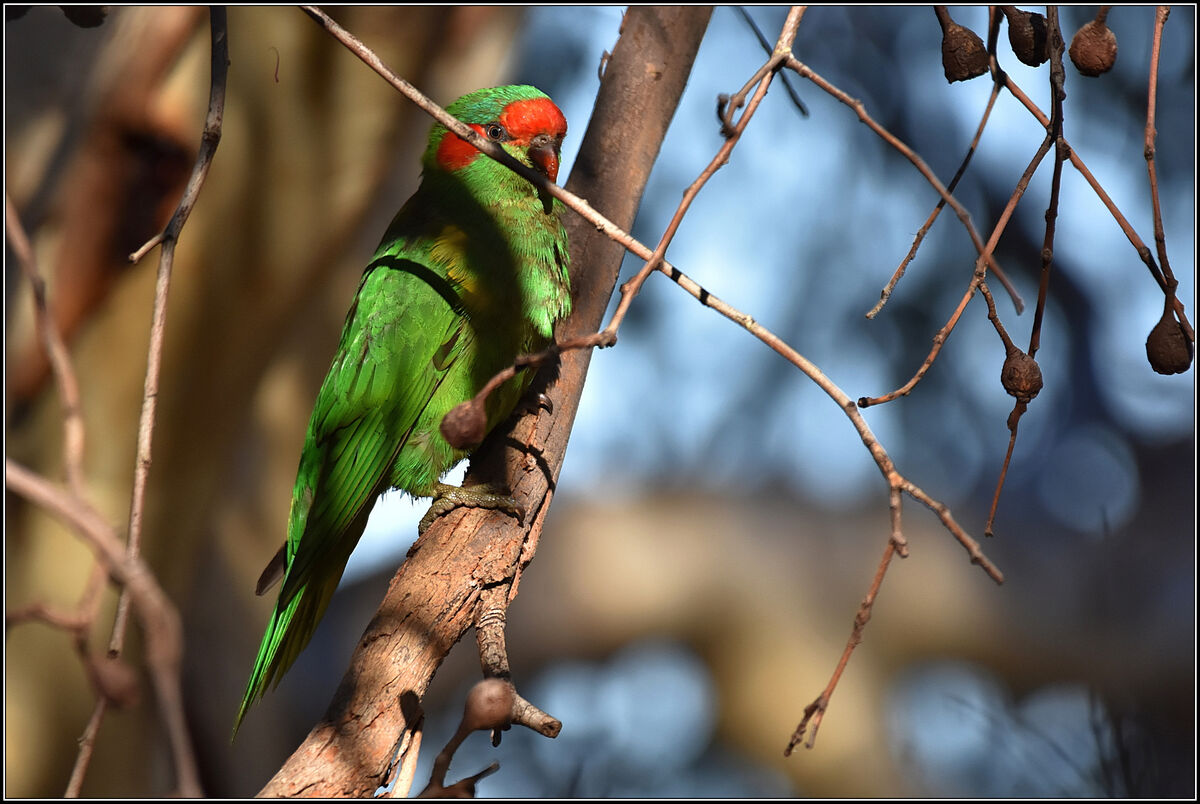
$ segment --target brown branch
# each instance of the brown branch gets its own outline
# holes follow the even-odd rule
[[[417,797],[455,798],[474,797],[476,782],[499,769],[499,764],[494,762],[482,771],[448,786],[445,783],[445,777],[455,751],[472,732],[479,730],[491,730],[495,736],[492,744],[498,744],[498,734],[512,723],[516,695],[511,683],[507,680],[488,678],[476,683],[468,695],[458,729],[435,759],[431,773],[431,780]]]
[[[1043,149],[1054,141],[1055,149],[1049,203],[1044,217],[1046,224],[1041,255],[1041,266],[1038,296],[1031,329],[1030,344],[1027,355],[1020,355],[1001,324],[994,302],[985,283],[980,283],[988,308],[988,315],[1006,347],[1006,358],[1002,373],[1002,382],[1012,382],[1010,371],[1015,371],[1017,366],[1031,365],[1037,374],[1037,388],[1041,388],[1041,374],[1033,359],[1040,345],[1041,326],[1048,297],[1063,164],[1069,151],[1063,136],[1063,109],[1065,74],[1063,63],[1064,43],[1059,23],[1057,6],[1048,6],[1046,19],[1047,41],[1050,65],[1049,74],[1052,114]],[[994,536],[994,521],[1014,450],[1020,421],[1032,398],[1019,395],[1006,421],[1010,434],[1006,452],[1001,466],[984,530],[986,536]]]
[[[511,673],[506,644],[505,633],[507,607],[511,599],[509,594],[511,583],[506,582],[484,589],[481,593],[475,626],[482,670],[485,678],[499,679],[511,682]],[[547,714],[521,697],[514,688],[512,694],[514,700],[511,714],[508,722],[522,725],[547,737],[556,737],[561,730],[561,722]],[[497,731],[493,736],[493,744],[498,745],[501,739]]]
[[[986,250],[967,212],[940,182],[924,161],[904,143],[871,117],[862,102],[852,97],[829,82],[793,56],[789,56],[785,65],[810,81],[855,112],[859,119],[888,144],[908,159],[947,204],[953,209],[965,228],[981,258],[985,260],[988,268],[993,272],[1009,293],[1015,307],[1019,310],[1024,306],[1020,296],[994,258],[990,250]]]
[[[166,320],[167,303],[176,245],[183,227],[196,203],[221,137],[228,62],[226,11],[225,7],[210,7],[211,42],[210,93],[208,108],[196,162],[181,199],[165,230],[129,256],[134,263],[156,245],[161,245],[153,308],[142,408],[139,422],[137,448],[128,528],[127,549],[131,556],[140,552],[146,489],[152,458],[152,449]],[[119,653],[122,648],[128,612],[128,600],[123,594],[119,601],[110,647],[111,652]]]
[[[1164,293],[1168,291],[1168,282],[1156,262],[1152,253],[1073,148],[1064,139],[1064,143],[1069,150],[1069,159],[1071,163],[1090,186],[1110,213]],[[1049,119],[1015,83],[1010,76],[1004,75],[1005,88],[1017,98],[1043,126],[1049,126]],[[1174,306],[1178,320],[1190,340],[1194,342],[1195,336],[1194,330],[1187,318],[1182,300],[1175,298]]]
[[[1001,466],[996,486],[984,529],[985,536],[990,537],[994,535],[993,525],[999,502],[1000,496],[1014,449],[1020,419],[1026,410],[1030,398],[1018,398],[1006,422],[1010,435],[1007,450]],[[1006,381],[1010,366],[1024,359],[1032,362],[1032,357],[1026,355],[1014,344],[999,318],[994,300],[985,282],[980,282],[980,291],[987,305],[989,322],[991,321],[1006,350],[1006,357],[1002,372],[1002,383]],[[1038,374],[1040,384],[1040,368]]]
[[[66,798],[78,798],[93,754],[97,735],[100,727],[107,712],[108,703],[106,698],[101,697],[98,701],[79,740],[79,752],[73,767],[64,796]]]
[[[1055,224],[1057,216],[1063,163],[1067,157],[1069,149],[1063,136],[1063,109],[1065,73],[1063,63],[1064,44],[1059,24],[1057,6],[1047,6],[1048,45],[1050,54],[1050,84],[1052,103],[1052,114],[1047,136],[1055,143],[1055,157],[1052,175],[1049,203],[1045,215],[1046,225],[1041,256],[1042,261],[1038,299],[1035,311],[1028,354],[1035,355],[1039,347],[1041,327],[1048,295],[1054,244]]]
[[[553,415],[540,411],[500,427],[473,455],[469,478],[503,479],[527,514],[523,527],[506,515],[479,509],[458,509],[436,520],[419,540],[393,580],[383,604],[360,641],[349,668],[325,716],[260,794],[266,796],[324,796],[373,795],[400,741],[414,730],[414,708],[395,704],[420,698],[445,654],[474,621],[481,588],[515,577],[529,559],[550,503],[592,352],[585,350],[563,355],[556,383],[545,391],[553,401]],[[622,249],[609,239],[608,230],[629,227],[671,116],[685,83],[712,9],[692,7],[658,8],[637,6],[628,10],[568,185],[605,209],[620,225],[599,226],[571,215],[565,222],[571,242],[571,279],[575,313],[559,327],[560,340],[595,332],[602,320],[620,268]],[[659,80],[645,81],[647,63],[655,67]],[[608,146],[613,140],[624,144],[618,151]],[[550,184],[550,191],[561,199],[560,189]]]
[[[804,747],[811,749],[814,745],[817,734],[830,700],[855,648],[861,643],[863,631],[870,619],[874,603],[893,556],[897,551],[897,543],[893,535],[887,543],[871,584],[856,613],[850,636],[829,682],[820,695],[805,708],[803,715],[784,751],[784,756],[790,756],[796,746],[802,742],[807,729],[811,724],[811,730]],[[893,503],[893,534],[899,532],[898,503]],[[893,490],[892,494],[895,499],[899,497],[898,491]]]
[[[1003,583],[1003,574],[981,551],[977,542],[972,539],[955,523],[946,506],[930,497],[922,490],[898,472],[887,453],[872,432],[853,401],[814,364],[748,315],[727,304],[681,272],[665,263],[661,270],[701,303],[740,325],[802,371],[832,399],[849,419],[889,485],[889,489],[900,489],[936,513],[943,524],[967,551],[972,563],[978,565],[997,583]]]
[[[949,335],[953,330],[969,302],[984,280],[984,256],[977,260],[974,275],[958,305],[945,325],[935,334],[931,350],[915,374],[903,385],[893,391],[878,397],[863,397],[858,400],[858,406],[864,408],[888,402],[909,394],[931,368]],[[984,255],[992,253],[1043,158],[1048,152],[1052,139],[1048,134],[1024,171],[999,218],[984,249]]]
[[[874,319],[889,299],[896,285],[905,272],[909,263],[913,260],[919,247],[930,228],[946,204],[946,198],[939,198],[938,203],[918,232],[908,253],[901,262],[880,295],[880,301],[865,315],[869,319]],[[1000,82],[994,79],[993,87],[976,131],[962,162],[946,189],[947,193],[953,194],[958,182],[964,174],[978,145],[1000,90]],[[996,43],[999,19],[993,6],[989,15],[990,20],[988,44],[989,66],[995,76],[998,70],[998,64],[996,56]],[[1023,302],[1015,298],[1017,313],[1023,312]]]
[[[31,284],[35,309],[35,323],[53,372],[63,410],[63,451],[64,471],[72,495],[81,502],[87,499],[83,470],[85,435],[78,382],[68,350],[50,313],[45,286],[30,243],[10,198],[6,193],[6,234],[18,261]],[[77,651],[87,668],[90,655],[87,646],[88,633],[98,614],[101,589],[109,574],[100,561],[93,566],[89,581],[75,611],[69,616],[38,603],[6,616],[6,627],[28,620],[38,620],[70,632]],[[96,734],[110,699],[97,687],[97,699],[93,713],[79,741],[80,746],[64,795],[68,798],[78,797],[92,755]]]
[[[32,287],[37,329],[52,368],[63,410],[63,463],[68,485],[77,496],[84,497],[83,463],[85,440],[85,428],[82,416],[78,382],[68,350],[49,312],[45,281],[40,272],[30,242],[10,197],[6,191],[5,196],[5,224],[8,243]]]
[[[646,258],[646,262],[636,275],[621,287],[621,297],[616,310],[601,335],[607,334],[615,342],[618,329],[626,314],[632,301],[652,271],[660,269],[664,264],[663,257],[693,201],[710,178],[726,163],[748,124],[764,97],[775,74],[789,56],[804,10],[803,6],[795,6],[789,11],[772,55],[749,82],[726,105],[726,111],[722,117],[726,140],[708,165],[684,192],[682,199],[653,252]],[[732,111],[742,105],[741,99],[756,81],[757,87],[748,105],[736,124],[732,124]]]
[[[1155,243],[1165,282],[1164,313],[1146,340],[1147,357],[1154,371],[1165,374],[1182,373],[1191,366],[1194,353],[1194,334],[1184,314],[1183,302],[1176,295],[1178,283],[1170,267],[1167,254],[1158,187],[1155,157],[1155,125],[1158,69],[1161,46],[1162,31],[1171,10],[1165,5],[1156,8],[1156,23],[1152,44],[1144,154],[1147,164],[1151,196]]]
[[[879,302],[864,315],[869,319],[874,319],[886,304],[899,281],[904,275],[908,265],[915,257],[920,246],[931,227],[946,205],[946,198],[939,198],[938,202],[918,232],[909,251],[903,259],[882,291]],[[962,162],[946,189],[947,193],[952,194],[967,168],[976,150],[999,93],[999,86],[994,85],[979,124]],[[1014,302],[1019,313],[1023,311],[1023,304],[1019,297],[1015,297]]]
[[[1170,12],[1170,6],[1157,6],[1149,72],[1148,102],[1145,135],[1144,155],[1147,165],[1151,194],[1155,242],[1159,263],[1163,272],[1168,291],[1173,293],[1177,283],[1170,268],[1166,251],[1165,234],[1163,226],[1155,163],[1155,150],[1156,130],[1155,125],[1158,70],[1163,28]]]
[[[560,722],[520,696],[512,682],[505,637],[506,614],[511,583],[507,581],[483,589],[479,598],[475,626],[481,666],[484,677],[468,694],[459,728],[435,759],[430,781],[418,797],[450,797],[473,796],[476,782],[499,768],[499,764],[494,762],[482,771],[450,785],[446,785],[445,778],[454,753],[470,733],[480,730],[491,730],[493,747],[500,745],[502,732],[514,724],[522,725],[550,738],[558,737],[562,726]],[[395,795],[407,795],[397,788]]]
[[[6,193],[6,233],[19,263],[31,284],[35,308],[36,326],[53,371],[63,409],[64,451],[64,472],[73,495],[82,502],[87,498],[83,472],[85,428],[82,416],[78,381],[66,346],[50,315],[45,286],[30,243],[10,198]],[[38,619],[73,633],[77,652],[86,657],[86,635],[98,611],[100,582],[108,575],[102,564],[97,563],[93,569],[89,583],[75,613],[66,616],[53,613],[40,604],[34,604],[16,617],[6,617],[6,626],[24,619]],[[107,709],[108,698],[98,693],[93,713],[79,741],[80,746],[64,795],[68,798],[78,797],[92,754],[96,733]]]
[[[631,304],[650,274],[664,264],[664,255],[693,201],[710,178],[725,164],[764,97],[774,76],[790,53],[805,7],[798,6],[790,9],[771,57],[732,98],[722,95],[718,103],[718,114],[726,140],[708,165],[684,192],[681,201],[654,250],[650,252],[639,242],[599,215],[612,239],[646,260],[639,272],[621,286],[618,305],[603,330],[568,339],[560,339],[541,352],[519,356],[511,366],[498,373],[470,400],[461,403],[446,416],[442,426],[442,433],[451,444],[461,448],[473,445],[472,441],[455,437],[459,433],[482,433],[484,420],[484,403],[488,396],[525,367],[546,365],[565,352],[580,349],[605,348],[616,344],[620,326]],[[732,120],[733,111],[745,104],[745,96],[756,84],[757,89],[736,125]],[[588,220],[596,221],[596,217],[585,215]]]
[[[7,487],[39,506],[71,527],[93,550],[112,578],[127,590],[146,639],[146,658],[175,761],[179,795],[197,798],[201,793],[184,714],[180,675],[182,652],[182,628],[178,612],[139,556],[128,555],[114,529],[87,503],[10,459],[5,460],[5,478]],[[84,739],[94,741],[95,729],[90,725]],[[97,727],[103,711],[98,709],[91,722]]]
[[[44,603],[34,603],[21,608],[5,611],[5,618],[6,629],[18,624],[29,622],[41,622],[53,627],[70,632],[80,632],[85,630],[91,625],[91,621],[86,614],[78,612],[65,612]]]
[[[80,746],[64,796],[77,797],[89,766],[98,731],[110,702],[116,700],[111,687],[104,688],[104,678],[87,646],[87,634],[98,613],[104,579],[110,575],[153,611],[139,611],[139,618],[160,636],[147,635],[153,649],[148,656],[178,774],[179,793],[195,797],[201,794],[185,720],[179,682],[179,659],[182,649],[176,611],[157,587],[147,568],[135,567],[132,577],[146,576],[155,588],[135,590],[130,586],[130,570],[123,579],[117,576],[111,554],[96,564],[75,612],[66,617],[36,605],[23,613],[74,632],[76,648],[98,694],[95,707],[80,741]],[[103,552],[119,548],[119,540],[89,505],[83,475],[85,435],[78,381],[65,345],[49,314],[44,281],[37,267],[33,252],[10,198],[6,195],[6,230],[10,244],[33,289],[37,327],[52,367],[64,411],[64,466],[71,503],[67,504],[45,481],[16,464],[6,461],[6,483],[61,517],[72,520],[77,530]]]
[[[867,407],[907,395],[924,376],[938,355],[946,339],[957,323],[968,301],[974,294],[988,266],[1005,286],[1019,312],[1023,304],[1019,295],[995,262],[993,255],[997,243],[1034,170],[1044,154],[1042,150],[1023,176],[986,245],[982,243],[966,211],[941,184],[922,159],[869,115],[861,101],[852,98],[793,57],[788,57],[787,66],[800,74],[855,111],[860,120],[908,159],[937,191],[943,200],[953,208],[967,230],[979,254],[973,276],[962,299],[946,325],[935,335],[932,349],[926,359],[913,377],[897,390],[876,398],[861,397],[857,402],[860,407]]]
[[[751,29],[763,50],[770,55],[772,51],[772,46],[763,34],[759,27],[749,13],[745,6],[737,6],[736,8],[744,20]],[[785,74],[781,78],[781,82],[791,101],[803,117],[809,117],[809,111]],[[798,8],[801,15],[807,8],[802,6]]]
[[[109,573],[123,584],[109,644],[109,657],[115,661],[123,647],[130,607],[134,606],[146,630],[168,635],[155,640],[150,633],[148,657],[178,775],[179,792],[194,797],[200,790],[184,712],[179,680],[179,664],[182,651],[178,615],[139,560],[141,528],[150,459],[165,324],[166,302],[175,247],[179,234],[197,199],[220,136],[228,58],[224,8],[210,9],[212,36],[212,73],[209,110],[195,169],[177,209],[165,230],[129,257],[135,262],[152,248],[162,243],[157,281],[130,514],[128,539],[123,552],[131,565],[120,578],[116,571],[122,564],[107,553],[104,558]],[[78,413],[78,388],[61,342],[47,335],[47,344],[67,410],[66,462],[69,480],[77,503],[95,519],[99,518],[84,500],[81,472],[83,432]],[[101,694],[80,742],[80,749],[65,795],[77,796],[89,765],[98,731],[113,695]],[[89,530],[93,543],[109,553],[119,542],[107,526],[92,522]],[[34,271],[31,276],[39,306],[39,329],[49,332],[42,319],[45,305],[41,280]],[[16,466],[16,482],[27,495],[39,485]],[[44,506],[54,497],[42,489],[39,496]],[[16,220],[10,203],[6,203],[6,219]],[[96,668],[91,670],[94,683],[103,680]],[[85,643],[78,646],[89,668]],[[149,585],[132,579],[149,576]],[[94,606],[95,595],[84,595]],[[60,516],[68,512],[59,502]],[[83,520],[77,520],[77,527],[84,528]]]

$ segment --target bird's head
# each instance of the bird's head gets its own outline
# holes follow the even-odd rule
[[[545,176],[553,183],[557,179],[561,146],[567,127],[565,117],[551,99],[533,86],[514,85],[478,90],[461,97],[446,108],[448,112],[488,139],[498,143],[514,158]],[[507,172],[507,168],[495,164],[474,147],[440,124],[434,124],[423,162],[427,171],[433,169],[456,173],[470,169],[479,158]]]

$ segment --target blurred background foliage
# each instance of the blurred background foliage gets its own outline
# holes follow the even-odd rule
[[[1047,384],[1024,418],[989,552],[1008,578],[995,588],[924,509],[904,507],[912,558],[892,566],[865,637],[832,701],[815,750],[782,757],[791,729],[832,672],[888,534],[887,490],[857,436],[827,396],[755,340],[654,276],[633,307],[616,348],[596,355],[540,552],[509,614],[512,668],[522,694],[565,722],[557,741],[513,730],[496,750],[475,734],[454,759],[452,780],[501,759],[479,794],[546,796],[1180,796],[1195,792],[1195,373],[1165,378],[1150,372],[1143,342],[1161,313],[1161,294],[1116,224],[1072,168],[1064,170],[1050,301],[1038,356]],[[280,542],[304,426],[362,267],[394,211],[413,190],[430,121],[296,9],[236,7],[229,10],[231,64],[222,144],[176,256],[145,530],[145,556],[185,616],[188,711],[207,795],[237,797],[257,792],[321,714],[425,507],[387,496],[310,648],[229,745],[229,729],[271,601],[253,597],[254,578]],[[116,524],[127,520],[156,259],[125,262],[173,210],[197,149],[208,92],[208,20],[204,8],[113,8],[100,27],[77,28],[55,7],[37,7],[5,24],[5,184],[34,243],[81,380],[91,500]],[[809,111],[804,118],[777,82],[737,149],[687,216],[667,257],[714,293],[749,313],[819,365],[853,397],[880,395],[909,379],[965,289],[975,257],[958,221],[943,214],[879,318],[863,319],[937,198],[912,167],[827,95],[790,75]],[[570,122],[564,180],[587,124],[601,56],[618,38],[618,8],[336,8],[332,14],[402,75],[442,104],[477,86],[532,82],[556,99]],[[817,8],[800,25],[796,56],[853,96],[947,181],[966,150],[991,87],[987,78],[947,86],[941,71],[939,26],[930,8]],[[980,537],[1005,446],[1011,402],[998,383],[1004,351],[975,299],[930,373],[910,396],[865,414],[901,469]],[[6,794],[61,795],[93,700],[68,636],[39,624],[10,628],[5,651]],[[1065,135],[1147,243],[1153,238],[1142,144],[1153,9],[1125,7],[1108,17],[1120,44],[1115,70],[1096,80],[1067,69]],[[739,88],[766,57],[736,8],[717,8],[633,231],[654,244],[684,190],[720,146],[714,99]],[[1159,80],[1157,158],[1167,246],[1190,318],[1195,321],[1195,9],[1176,6],[1165,29]],[[29,290],[6,256],[6,455],[58,478],[62,412],[33,334]],[[5,495],[5,608],[37,602],[73,607],[90,573],[91,555],[64,527],[12,495]],[[172,772],[151,695],[105,719],[84,795],[145,797],[168,791]],[[957,196],[987,232],[1044,134],[1027,112],[1003,93]],[[1034,302],[1051,163],[1043,163],[997,252],[1028,304]],[[454,650],[427,695],[424,767],[455,728],[465,690],[479,673],[471,644]],[[1001,35],[1001,63],[1042,109],[1049,109],[1047,72],[1017,64]],[[1027,343],[1030,318],[999,297],[1000,314],[1017,343]],[[750,13],[773,41],[786,9],[756,6]],[[986,36],[986,8],[953,8],[955,20]],[[1090,7],[1061,9],[1066,38],[1092,17]],[[92,636],[101,651],[112,623],[106,614]]]

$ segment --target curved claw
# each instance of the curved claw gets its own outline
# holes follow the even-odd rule
[[[432,504],[418,525],[418,533],[422,535],[437,518],[459,507],[476,507],[503,511],[523,523],[525,515],[523,507],[512,497],[493,486],[484,484],[460,487],[439,483],[435,487],[435,494]]]
[[[541,410],[545,410],[552,415],[554,411],[554,404],[548,395],[541,392],[532,395],[528,395],[523,398],[518,405],[516,412],[521,413],[536,413]]]

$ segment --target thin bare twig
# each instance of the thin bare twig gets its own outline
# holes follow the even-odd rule
[[[755,21],[750,15],[745,6],[736,6],[737,10],[751,29],[763,50],[770,55],[772,51],[770,44]],[[781,77],[781,82],[790,99],[804,118],[809,117],[810,113],[797,91],[785,75]]]
[[[790,10],[771,56],[748,83],[731,98],[721,97],[719,113],[726,139],[709,164],[685,191],[681,201],[655,249],[643,258],[647,261],[636,275],[621,286],[619,302],[607,325],[600,331],[575,338],[559,340],[540,352],[519,356],[513,365],[497,374],[469,401],[461,404],[480,412],[488,396],[522,369],[547,362],[570,349],[605,348],[616,343],[619,328],[631,304],[650,274],[664,265],[664,255],[693,201],[710,178],[725,164],[764,97],[773,77],[789,55],[805,8],[798,5]],[[607,224],[615,231],[609,235],[633,253],[644,256],[633,247],[642,245],[611,224]],[[756,83],[758,87],[744,112],[735,125],[731,118],[734,111],[742,106],[744,97]],[[583,216],[594,222],[591,215]]]
[[[1168,282],[1156,262],[1154,256],[1122,213],[1070,144],[1064,139],[1069,155],[1070,162],[1087,182],[1110,213],[1164,293],[1168,290]],[[1032,101],[1009,76],[1004,75],[1005,88],[1017,98],[1043,126],[1049,126],[1049,118]],[[1178,320],[1190,339],[1194,342],[1195,336],[1194,330],[1187,317],[1182,301],[1176,298],[1174,302],[1174,306]]]
[[[868,319],[874,319],[889,299],[895,287],[904,274],[908,265],[915,257],[916,253],[932,225],[946,205],[946,199],[940,197],[935,207],[916,235],[908,253],[903,259],[882,291],[879,302],[865,314]],[[994,81],[992,90],[976,131],[962,162],[945,190],[952,195],[969,164],[977,148],[1000,90],[1000,81]],[[988,43],[989,63],[994,74],[998,67],[995,52],[996,37],[998,30],[998,21],[993,7]],[[1018,313],[1023,312],[1023,304],[1019,298],[1013,298]]]
[[[161,245],[141,416],[127,539],[125,553],[130,562],[138,559],[154,426],[165,326],[166,306],[175,248],[181,230],[195,204],[220,138],[228,61],[226,10],[220,6],[210,9],[212,47],[210,101],[197,162],[180,203],[164,231],[154,237],[130,256],[131,261],[137,261],[156,245]],[[188,733],[179,683],[179,660],[183,649],[178,645],[171,645],[147,657],[156,670],[153,677],[176,766],[180,793],[190,796],[199,795],[200,789]],[[141,604],[165,607],[158,616],[177,621],[178,615],[164,595],[140,592],[126,579],[118,604],[109,645],[109,654],[115,657],[122,651],[131,606],[140,598]],[[77,795],[89,762],[97,733],[108,706],[108,698],[101,695],[80,743],[81,747],[68,788],[68,795]],[[149,623],[150,612],[138,611],[144,623]],[[181,642],[175,622],[175,641]],[[117,565],[109,558],[110,571]]]
[[[115,531],[92,506],[13,460],[5,458],[5,480],[8,487],[64,522],[91,547],[112,578],[128,590],[146,638],[146,659],[167,730],[176,766],[178,792],[185,797],[197,797],[202,795],[184,715],[179,673],[182,656],[182,628],[177,611],[140,557],[128,555]],[[94,739],[95,729],[89,728],[84,739]],[[103,715],[99,709],[92,721]]]
[[[994,535],[993,525],[1003,487],[1014,449],[1020,420],[1027,408],[1027,401],[1018,399],[1007,420],[1007,426],[1010,432],[1006,453],[1001,465],[996,487],[984,528],[984,535],[990,537]],[[980,282],[980,291],[988,307],[988,318],[993,324],[1006,349],[1006,356],[1020,351],[1012,341],[999,318],[994,300],[985,282]]]
[[[1008,292],[1015,307],[1019,310],[1024,306],[1020,296],[992,255],[985,247],[971,220],[970,215],[940,182],[925,162],[909,147],[871,117],[862,102],[852,97],[832,84],[793,56],[789,56],[785,66],[811,81],[840,102],[852,109],[861,121],[886,142],[910,161],[945,202],[950,205],[966,229],[978,253]]]
[[[968,303],[984,280],[984,255],[977,260],[974,275],[958,305],[945,325],[935,334],[931,350],[912,378],[896,390],[878,397],[861,397],[857,404],[863,408],[887,402],[909,394],[930,369],[949,335],[956,325]],[[992,253],[1041,161],[1048,152],[1052,139],[1047,136],[1024,171],[990,235],[982,254],[988,255]]]
[[[916,235],[909,251],[903,259],[882,291],[879,302],[865,314],[866,319],[874,319],[885,305],[911,262],[915,257],[920,246],[931,227],[946,205],[946,199],[940,197],[935,207]],[[977,148],[999,93],[999,86],[994,86],[976,131],[962,162],[945,190],[952,195],[967,168]],[[1023,302],[1016,296],[1014,303],[1018,313],[1023,312]]]
[[[1057,216],[1063,164],[1069,151],[1063,133],[1063,101],[1065,97],[1065,72],[1063,64],[1064,43],[1059,23],[1057,6],[1048,6],[1046,19],[1047,33],[1047,45],[1050,58],[1049,78],[1052,103],[1052,113],[1043,147],[1054,141],[1055,149],[1050,195],[1045,216],[1046,225],[1041,253],[1041,267],[1038,296],[1031,329],[1030,344],[1027,354],[1032,359],[1039,347],[1042,322],[1048,297],[1054,246],[1055,224]],[[1011,435],[1000,470],[984,530],[985,536],[993,535],[995,517],[1016,442],[1020,419],[1027,410],[1029,399],[1018,398],[1006,422]],[[986,284],[981,284],[989,312],[989,316],[1005,344],[1007,354],[1011,355],[1016,348],[1009,339],[1000,322],[998,314]]]
[[[665,261],[661,270],[701,303],[740,325],[802,371],[832,399],[849,419],[878,466],[890,488],[898,488],[933,511],[970,556],[971,563],[979,565],[996,583],[1003,583],[1004,575],[983,553],[978,543],[967,534],[955,521],[944,504],[938,502],[898,472],[888,455],[866,423],[853,400],[813,364],[750,316],[732,307]]]
[[[127,549],[131,556],[140,553],[146,490],[152,457],[152,449],[166,320],[167,303],[176,245],[182,229],[197,201],[221,136],[228,62],[226,11],[225,7],[210,7],[211,45],[211,72],[209,104],[196,162],[182,197],[166,228],[130,256],[130,260],[135,262],[157,244],[161,246],[156,283],[141,414],[139,420],[137,449],[128,528]],[[119,653],[122,649],[128,613],[128,600],[123,594],[119,602],[110,647],[111,652]]]
[[[617,330],[624,318],[632,301],[651,272],[660,268],[665,252],[682,222],[684,216],[707,181],[725,164],[767,91],[776,72],[788,57],[804,12],[804,6],[795,6],[789,12],[772,55],[756,73],[758,86],[737,123],[731,126],[731,120],[727,118],[722,125],[729,131],[726,140],[708,165],[686,190],[680,203],[660,239],[659,243],[640,271],[621,288],[621,298],[615,311],[604,331],[610,334],[615,342]],[[738,100],[727,103],[727,116],[742,103]],[[748,91],[748,84],[733,98],[738,99]]]
[[[1042,261],[1038,298],[1035,310],[1028,353],[1033,356],[1039,348],[1041,327],[1048,296],[1059,195],[1061,186],[1062,166],[1069,152],[1063,133],[1063,109],[1065,74],[1062,57],[1065,48],[1058,21],[1058,8],[1048,5],[1046,22],[1050,57],[1050,68],[1049,72],[1052,103],[1052,114],[1047,136],[1055,142],[1055,157],[1051,185],[1050,198],[1045,217],[1046,225],[1041,257]]]
[[[1158,70],[1161,46],[1162,32],[1170,12],[1170,6],[1157,6],[1149,72],[1148,98],[1144,153],[1147,164],[1151,194],[1155,243],[1159,262],[1163,272],[1168,292],[1173,293],[1177,283],[1170,268],[1166,251],[1165,234],[1163,226],[1155,162],[1155,151],[1156,129],[1155,125]]]
[[[70,493],[83,504],[88,497],[83,472],[85,433],[78,382],[68,350],[50,315],[45,286],[30,243],[10,198],[6,193],[6,229],[8,240],[21,267],[31,284],[35,309],[35,324],[52,368],[63,412],[63,464]],[[6,626],[29,620],[38,620],[71,633],[77,650],[85,666],[89,660],[87,634],[98,615],[102,589],[109,574],[103,563],[97,560],[74,613],[64,614],[38,603],[6,616]],[[110,701],[104,690],[97,688],[97,700],[91,717],[79,742],[80,747],[63,797],[78,797],[93,751],[96,732]]]
[[[784,751],[785,756],[790,756],[796,746],[801,743],[810,724],[811,728],[805,747],[811,749],[814,745],[817,734],[830,700],[855,648],[861,643],[863,631],[870,619],[874,603],[893,556],[897,550],[896,540],[889,538],[871,584],[856,613],[851,634],[830,680],[820,695],[805,708],[803,716]],[[893,530],[898,533],[899,506],[897,502],[893,506]],[[894,489],[891,496],[898,499],[900,494]]]
[[[63,411],[63,464],[68,486],[74,496],[83,502],[88,497],[83,474],[83,462],[86,433],[82,415],[78,381],[66,346],[49,313],[44,280],[40,273],[30,242],[10,197],[5,193],[7,238],[21,267],[31,284],[35,309],[35,324],[52,368]],[[39,620],[73,633],[77,649],[86,654],[87,632],[97,616],[103,586],[108,574],[103,564],[97,560],[75,612],[68,615],[49,609],[42,604],[35,604],[22,611],[6,615],[6,626],[25,620]],[[70,798],[78,796],[92,754],[95,732],[108,706],[108,697],[100,694],[83,736],[64,796]]]
[[[505,633],[507,609],[510,599],[509,584],[501,584],[481,590],[476,621],[476,634],[481,667],[485,678],[495,678],[511,682],[511,673],[507,650]],[[511,722],[525,726],[547,737],[556,737],[561,730],[561,722],[522,698],[513,687],[512,694],[514,701]],[[493,744],[498,745],[500,740],[498,732],[493,735]]]
[[[6,461],[6,483],[60,517],[70,519],[82,535],[103,549],[119,548],[119,541],[101,520],[88,502],[83,473],[85,433],[78,381],[65,344],[49,317],[45,288],[29,242],[10,198],[6,195],[6,230],[15,254],[33,287],[37,326],[50,359],[64,411],[64,466],[69,492],[62,493],[74,500],[74,506],[65,506],[41,484],[48,483],[20,466]],[[74,613],[67,615],[38,604],[5,617],[7,625],[25,619],[36,619],[72,632],[85,669],[93,661],[87,646],[87,634],[98,613],[105,581],[111,576],[126,583],[114,572],[112,562],[98,555],[98,559]],[[178,686],[178,661],[172,671],[159,664],[155,684],[162,690],[163,714],[175,750],[180,792],[186,795],[201,794],[182,713],[182,696],[169,688]],[[111,700],[105,690],[97,689],[97,701],[79,742],[80,746],[64,795],[68,798],[78,797],[90,763],[98,730]],[[150,605],[166,605],[169,609],[162,614],[169,620],[174,610],[162,595],[142,593],[142,597],[151,601]],[[166,647],[159,652],[162,656],[178,655],[182,650]],[[168,626],[166,640],[173,639]]]
[[[85,439],[85,428],[82,416],[78,381],[66,346],[49,313],[44,280],[40,273],[30,242],[10,197],[5,192],[5,222],[8,242],[32,287],[35,312],[35,324],[53,370],[63,410],[63,431],[64,435],[63,454],[64,472],[70,489],[80,497],[84,496],[83,463]]]

